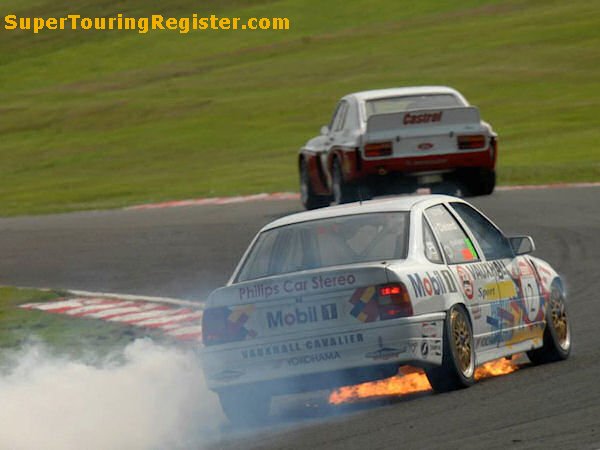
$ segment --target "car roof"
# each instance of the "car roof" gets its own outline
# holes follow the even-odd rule
[[[364,101],[382,98],[411,95],[430,94],[452,94],[457,95],[461,98],[463,98],[461,94],[456,90],[446,86],[418,86],[416,87],[406,87],[371,90],[357,92],[348,94],[348,97],[354,97],[360,101]]]
[[[271,229],[292,224],[314,220],[369,213],[411,211],[415,205],[420,204],[424,207],[446,201],[463,201],[454,196],[437,195],[410,195],[385,198],[381,199],[358,202],[335,206],[292,214],[273,221],[263,227],[261,232]]]

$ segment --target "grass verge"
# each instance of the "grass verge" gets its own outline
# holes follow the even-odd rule
[[[136,339],[149,335],[154,340],[165,341],[164,337],[158,332],[99,320],[75,318],[59,314],[53,314],[37,310],[26,310],[18,307],[22,304],[36,302],[53,301],[66,295],[59,291],[46,291],[8,287],[0,287],[0,359],[3,350],[15,350],[34,343],[42,343],[51,351],[70,356],[79,357],[91,354],[98,356],[108,355]]]

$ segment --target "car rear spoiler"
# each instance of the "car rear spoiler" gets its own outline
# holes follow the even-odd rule
[[[467,107],[445,108],[412,110],[394,113],[390,113],[378,114],[370,116],[367,122],[366,132],[368,137],[377,134],[394,130],[401,131],[399,130],[409,131],[416,128],[473,124],[479,124],[481,120],[478,108],[471,106]]]

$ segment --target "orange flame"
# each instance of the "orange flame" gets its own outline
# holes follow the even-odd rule
[[[349,402],[360,399],[399,395],[407,395],[431,390],[430,384],[423,370],[405,365],[396,376],[383,380],[344,387],[334,390],[329,397],[329,403],[335,405]],[[509,360],[503,358],[486,363],[475,370],[475,379],[480,379],[508,374],[514,372],[519,368],[514,359]]]

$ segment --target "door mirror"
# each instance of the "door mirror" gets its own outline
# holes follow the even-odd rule
[[[329,134],[329,126],[325,125],[323,125],[320,130],[321,134],[321,135],[325,135]]]
[[[535,245],[533,239],[529,236],[517,236],[513,237],[510,237],[509,240],[511,246],[516,256],[517,255],[522,255],[532,253],[535,249]]]

